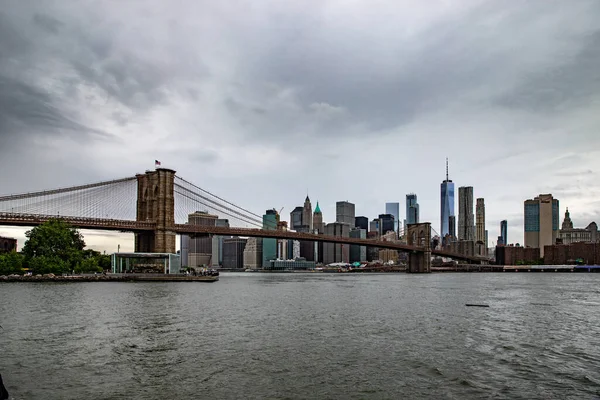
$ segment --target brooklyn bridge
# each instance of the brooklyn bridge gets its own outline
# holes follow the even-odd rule
[[[431,256],[439,256],[476,263],[485,262],[482,258],[469,256],[433,249],[431,245],[431,223],[410,224],[406,230],[407,244],[376,239],[364,239],[281,230],[274,227],[265,229],[261,216],[216,195],[176,175],[174,169],[159,168],[130,177],[71,187],[17,194],[0,196],[0,225],[33,227],[54,218],[59,218],[80,229],[108,230],[135,233],[135,252],[176,253],[176,235],[204,236],[212,235],[273,238],[367,246],[401,251],[409,253],[408,272],[430,272]],[[192,225],[185,223],[188,215],[200,209],[206,209],[216,214],[228,216],[233,224],[246,227],[227,227]]]

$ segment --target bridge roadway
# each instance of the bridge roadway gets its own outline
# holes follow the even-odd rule
[[[176,224],[169,230],[177,234],[200,235],[211,234],[225,236],[258,237],[267,238],[300,240],[366,246],[410,252],[423,252],[425,248],[387,241],[313,234],[291,231],[269,230],[246,228],[206,226],[182,224]],[[74,227],[81,229],[108,230],[128,232],[156,231],[156,223],[124,220],[87,218],[64,216],[6,213],[0,213],[0,225],[9,226],[21,226],[26,227],[37,226],[51,219],[59,218]],[[478,263],[486,261],[479,257],[472,257],[450,252],[438,250],[432,250],[432,255]]]

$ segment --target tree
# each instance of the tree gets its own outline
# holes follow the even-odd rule
[[[23,273],[23,269],[24,257],[23,255],[13,251],[13,252],[2,254],[0,254],[0,275],[20,274]]]
[[[83,237],[80,233],[65,222],[57,219],[52,219],[32,229],[25,234],[28,239],[25,243],[22,251],[27,265],[37,273],[61,273],[73,270],[83,261],[83,251],[85,244]]]

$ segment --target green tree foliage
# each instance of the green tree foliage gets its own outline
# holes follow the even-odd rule
[[[91,249],[85,249],[85,243],[81,234],[62,220],[53,219],[25,233],[27,239],[23,248],[24,262],[35,274],[44,274],[51,273],[58,274],[75,272],[80,273],[86,273],[101,272],[105,269],[110,269],[110,256],[103,255],[99,252]]]
[[[23,273],[24,257],[23,255],[16,252],[9,252],[11,253],[0,254],[0,275],[21,274]]]

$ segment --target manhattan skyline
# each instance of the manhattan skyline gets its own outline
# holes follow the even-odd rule
[[[198,2],[172,8],[161,2],[131,2],[122,7],[34,1],[11,4],[0,11],[0,173],[0,195],[111,179],[151,169],[155,159],[204,187],[261,215],[269,208],[284,208],[284,218],[309,195],[314,205],[318,199],[325,223],[335,221],[335,202],[345,200],[356,204],[356,214],[375,218],[385,211],[385,202],[399,202],[402,221],[405,195],[418,194],[421,220],[430,222],[437,231],[440,221],[439,184],[445,177],[445,156],[451,160],[450,177],[457,187],[473,185],[475,198],[485,198],[487,228],[491,242],[500,234],[500,221],[507,219],[509,243],[523,243],[523,201],[549,192],[571,211],[575,227],[600,220],[598,172],[600,165],[600,119],[596,111],[600,100],[599,3],[590,0],[573,3],[537,1],[516,5],[485,1],[455,5],[412,2],[382,2],[375,11],[369,5],[332,3],[284,4],[266,1],[251,7]],[[120,236],[103,232],[85,233],[91,246],[115,252]],[[0,226],[0,236],[16,236],[22,245],[22,230]]]

